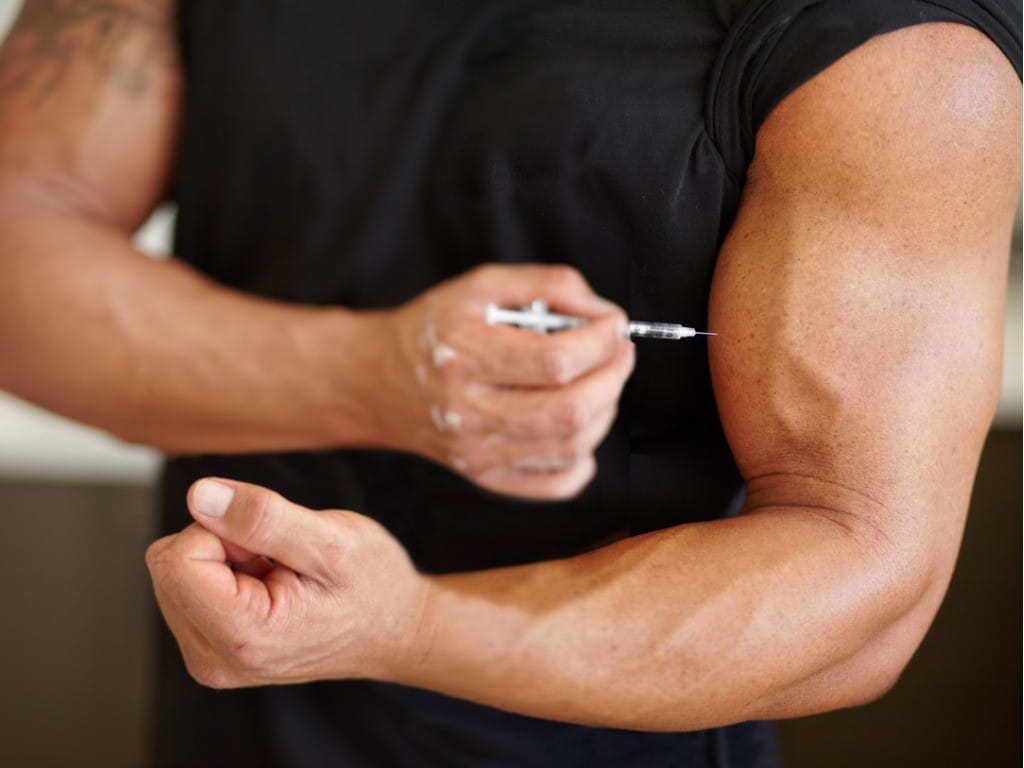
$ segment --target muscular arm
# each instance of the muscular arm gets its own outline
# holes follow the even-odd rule
[[[747,502],[740,517],[646,534],[570,560],[435,578],[415,646],[416,663],[402,666],[395,679],[530,715],[608,726],[661,730],[699,728],[752,718],[793,716],[861,703],[889,689],[919,643],[942,598],[954,565],[980,447],[994,411],[998,387],[1006,260],[1020,164],[1020,86],[1010,66],[986,39],[966,27],[935,25],[902,30],[865,44],[785,99],[763,126],[738,218],[723,248],[714,281],[711,324],[720,334],[710,346],[715,390],[729,439],[746,482]]]
[[[75,3],[28,0],[0,55],[0,387],[71,417],[105,428],[122,437],[179,453],[311,448],[366,440],[365,425],[358,420],[358,380],[341,368],[341,357],[324,351],[344,349],[348,371],[360,367],[359,322],[352,313],[287,305],[247,296],[212,283],[178,261],[145,259],[131,246],[131,234],[163,198],[171,171],[182,87],[172,0],[85,0]]]
[[[179,261],[141,258],[129,237],[162,198],[170,176],[182,85],[171,0],[85,0],[74,2],[28,2],[0,57],[0,388],[128,439],[176,453],[243,452],[361,446],[407,451],[429,458],[496,492],[538,498],[570,497],[589,481],[595,469],[593,451],[614,419],[617,398],[632,365],[631,348],[618,331],[622,311],[597,297],[579,274],[565,266],[495,265],[458,276],[389,311],[353,311],[268,301],[215,284]],[[483,310],[490,302],[515,307],[537,298],[593,321],[565,335],[528,335],[486,325]]]

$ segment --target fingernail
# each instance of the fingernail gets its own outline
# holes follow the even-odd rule
[[[233,498],[235,492],[235,488],[213,480],[205,479],[198,483],[193,493],[193,506],[196,512],[210,517],[219,518],[224,516]]]

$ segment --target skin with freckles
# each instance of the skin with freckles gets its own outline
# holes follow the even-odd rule
[[[405,628],[368,655],[366,673],[530,715],[594,725],[653,730],[688,730],[757,718],[789,717],[864,703],[892,687],[934,617],[952,573],[980,448],[997,400],[1008,245],[1020,179],[1020,86],[1011,67],[987,39],[967,27],[927,24],[873,39],[788,96],[763,125],[739,215],[722,250],[712,290],[711,323],[721,333],[708,345],[721,416],[746,483],[746,505],[736,518],[680,526],[627,539],[570,559],[430,578],[399,567],[391,612]],[[251,627],[248,602],[226,600],[217,616],[189,609],[174,582],[191,572],[188,543],[172,537],[160,545],[169,556],[153,573],[177,620],[194,618],[204,636],[242,625],[260,642],[282,636]],[[267,521],[257,488],[223,518],[201,524],[219,539],[262,551],[244,532],[321,551],[327,541],[361,547],[339,527],[312,545],[290,537],[291,519],[311,514],[293,506]],[[326,637],[314,631],[293,647],[296,663],[319,679],[348,676],[347,625],[330,623]],[[242,686],[274,676],[267,656],[244,659],[221,643],[201,683]],[[308,596],[293,610],[320,628],[321,597]],[[189,631],[177,634],[187,658],[200,644]],[[320,648],[340,636],[338,655],[324,659]],[[200,593],[211,587],[193,572],[188,587]]]

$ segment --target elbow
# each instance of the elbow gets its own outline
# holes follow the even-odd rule
[[[916,632],[907,627],[896,625],[881,633],[849,658],[834,664],[812,676],[773,694],[766,706],[748,714],[748,719],[779,719],[809,716],[871,704],[886,696],[896,686],[923,638],[924,632]]]
[[[828,685],[822,686],[820,706],[815,708],[817,712],[862,706],[876,701],[887,695],[897,684],[924,640],[944,595],[947,580],[935,578],[918,578],[903,582],[894,588],[899,597],[881,607],[880,613],[885,616],[854,653],[831,667],[826,677],[838,684],[830,691]]]
[[[874,702],[887,695],[897,684],[926,637],[945,595],[951,579],[959,546],[959,536],[924,536],[919,530],[881,525],[866,515],[846,519],[847,541],[853,543],[860,567],[853,569],[855,608],[848,616],[848,637],[859,637],[832,661],[827,674],[837,685],[835,691],[838,699],[828,709],[855,707]],[[964,511],[949,517],[960,520]],[[918,519],[918,515],[907,512],[909,519]]]
[[[933,558],[901,557],[890,550],[885,558],[870,557],[862,560],[865,566],[856,579],[860,595],[856,610],[831,626],[833,639],[847,638],[848,643],[836,642],[826,662],[809,676],[802,675],[776,691],[766,714],[771,718],[804,716],[866,705],[883,698],[896,686],[924,640],[945,594],[951,568]]]
[[[888,694],[895,687],[911,659],[913,652],[907,653],[896,652],[891,649],[883,649],[875,654],[870,667],[860,671],[851,681],[843,701],[836,708],[850,708],[862,706],[878,701]]]
[[[839,665],[839,669],[848,683],[843,701],[839,704],[839,708],[854,707],[872,703],[884,697],[895,687],[921,645],[936,614],[945,590],[945,582],[938,584],[931,580],[904,586],[903,599],[886,606],[887,620],[883,620],[858,651]]]

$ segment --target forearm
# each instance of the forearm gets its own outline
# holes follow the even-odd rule
[[[317,448],[374,441],[363,407],[362,378],[373,352],[363,340],[376,315],[284,304],[243,294],[212,282],[179,261],[150,259],[135,251],[124,232],[78,212],[0,191],[0,364],[0,387],[62,414],[105,429],[127,440],[148,444],[170,452],[235,452]]]
[[[730,520],[684,526],[629,539],[573,559],[482,572],[435,577],[412,660],[395,678],[404,682],[528,715],[593,725],[651,730],[689,730],[759,717],[781,717],[853,704],[879,694],[893,681],[889,655],[909,655],[927,622],[916,615],[904,622],[914,598],[891,569],[882,569],[859,538],[822,516],[784,507]],[[889,632],[889,646],[874,641]]]

